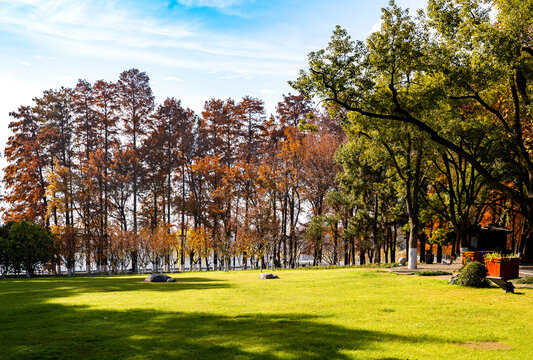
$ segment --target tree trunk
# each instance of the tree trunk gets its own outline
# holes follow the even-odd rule
[[[384,259],[384,263],[388,263],[389,246],[390,238],[390,234],[391,232],[390,227],[387,226],[387,224],[385,224],[387,230],[386,231],[386,232],[383,245]]]
[[[467,220],[460,220],[462,221],[458,224],[459,226],[455,229],[456,231],[456,242],[460,247],[460,253],[461,257],[464,252],[468,251],[468,224]]]
[[[421,261],[425,262],[426,248],[425,250],[426,244],[426,239],[425,234],[421,234],[423,235],[419,237],[420,247],[420,261]]]
[[[391,259],[391,263],[395,263],[396,262],[396,258],[395,254],[397,243],[397,225],[395,221],[394,226],[394,234],[391,240],[390,249]]]
[[[376,193],[375,198],[374,214],[373,225],[373,261],[371,262],[380,263],[381,261],[380,250],[380,246],[378,238],[378,227],[379,205],[379,200],[377,195]]]
[[[355,238],[352,236],[350,236],[350,240],[351,252],[350,250],[351,256],[351,265],[355,265],[356,263],[356,259],[355,242]],[[364,261],[364,256],[363,259]]]
[[[365,250],[361,247],[359,250],[359,263],[360,265],[364,265],[366,264],[365,255]]]
[[[349,251],[349,246],[348,239],[345,239],[344,246],[344,265],[348,265],[350,260]]]
[[[408,269],[417,269],[417,259],[418,251],[417,247],[418,243],[418,217],[412,219],[410,216],[410,229],[408,247]]]

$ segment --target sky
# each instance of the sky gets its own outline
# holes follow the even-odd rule
[[[352,38],[362,40],[379,28],[380,9],[388,4],[386,0],[112,0],[0,0],[0,150],[2,154],[9,134],[8,124],[11,120],[8,114],[22,105],[32,105],[32,98],[41,96],[44,90],[75,86],[78,79],[116,81],[121,71],[136,68],[147,73],[158,104],[168,97],[181,99],[183,105],[201,113],[204,102],[212,98],[233,98],[238,100],[247,95],[264,100],[268,113],[274,112],[276,103],[292,90],[286,82],[296,79],[299,70],[306,67],[308,53],[325,47],[335,26],[340,25],[348,30]],[[415,9],[425,7],[426,0],[397,0],[398,4],[414,13]],[[5,167],[5,161],[0,158],[0,168]]]

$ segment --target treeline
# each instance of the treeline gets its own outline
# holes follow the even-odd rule
[[[73,87],[46,91],[29,106],[22,106],[10,115],[15,119],[8,125],[13,133],[4,152],[8,163],[5,169],[4,183],[6,190],[4,220],[28,219],[50,229],[57,242],[58,255],[70,273],[83,261],[87,270],[106,271],[144,270],[148,265],[169,270],[179,263],[182,271],[186,257],[190,264],[209,269],[227,269],[238,261],[243,266],[296,267],[301,254],[313,254],[314,264],[326,261],[333,264],[355,262],[354,237],[342,233],[349,215],[341,205],[326,201],[329,192],[339,189],[335,177],[340,168],[334,161],[334,153],[345,137],[338,121],[300,95],[286,95],[277,105],[275,114],[267,117],[262,100],[246,97],[240,101],[212,99],[206,102],[201,116],[184,107],[178,99],[170,98],[156,105],[146,73],[133,69],[121,73],[117,82],[96,81],[93,85],[82,79]],[[319,228],[315,219],[312,223],[313,231],[307,231],[309,219],[321,215]],[[308,131],[301,131],[301,122]]]

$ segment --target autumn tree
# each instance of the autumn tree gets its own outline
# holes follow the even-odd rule
[[[317,242],[314,247],[316,262],[321,260],[322,249],[318,245],[322,240],[319,229],[328,230],[332,237],[334,255],[332,261],[337,264],[338,256],[338,250],[339,232],[338,221],[341,219],[336,215],[330,214],[326,214],[327,210],[326,197],[329,191],[333,191],[338,189],[338,185],[336,179],[336,175],[340,170],[340,166],[334,161],[336,151],[343,139],[342,131],[335,132],[329,131],[326,125],[330,117],[326,114],[322,114],[315,122],[317,130],[306,135],[303,145],[303,154],[302,194],[309,203],[311,210],[311,216],[317,217],[316,221],[310,223],[310,226],[315,226],[314,238]]]
[[[74,221],[74,204],[76,195],[73,186],[73,179],[75,175],[72,170],[65,166],[61,165],[56,158],[54,166],[54,170],[48,173],[48,180],[47,195],[50,199],[48,206],[47,216],[51,216],[56,211],[61,214],[65,214],[64,217],[58,219],[51,228],[54,235],[58,238],[60,253],[64,264],[66,265],[69,277],[75,274],[75,267],[76,263],[79,259],[79,252],[81,249],[81,238],[78,226]]]
[[[245,97],[237,105],[236,112],[236,116],[240,117],[240,123],[243,126],[240,134],[241,139],[238,153],[236,166],[239,170],[237,178],[239,190],[239,196],[244,203],[244,209],[240,212],[241,216],[236,221],[239,228],[237,232],[243,231],[247,234],[249,229],[245,228],[251,224],[248,221],[251,208],[257,205],[258,198],[258,168],[262,159],[261,153],[263,129],[263,124],[265,120],[265,111],[263,101],[255,98]],[[246,263],[246,246],[243,246],[243,263]],[[242,241],[247,236],[239,237]]]
[[[98,80],[93,84],[94,102],[94,108],[93,110],[98,130],[99,146],[97,152],[94,156],[94,162],[95,174],[98,184],[99,192],[98,197],[100,218],[98,243],[96,247],[97,255],[97,268],[107,266],[107,255],[105,249],[108,245],[110,237],[110,228],[109,213],[111,210],[109,197],[110,169],[112,164],[113,150],[119,142],[118,133],[119,109],[119,105],[116,93],[116,84],[102,80]]]
[[[88,175],[91,156],[96,150],[98,142],[98,130],[94,108],[95,102],[93,89],[91,84],[84,80],[80,79],[73,91],[72,97],[73,107],[73,136],[74,148],[77,154],[74,154],[76,161],[75,165],[77,174],[76,179],[78,179],[76,186],[78,191],[76,201],[80,204],[77,208],[77,212],[83,224],[84,230],[83,234],[85,250],[86,271],[90,273],[92,243],[99,243],[96,234],[92,231],[93,227],[89,222],[97,215],[98,205],[97,201],[98,197],[96,192],[86,191],[87,187],[83,182],[94,177]]]
[[[21,106],[17,111],[9,114],[15,119],[8,125],[13,134],[7,141],[5,152],[5,157],[8,164],[4,169],[3,182],[6,190],[6,194],[3,200],[9,205],[3,215],[5,220],[11,219],[16,221],[20,219],[25,219],[37,222],[43,225],[47,224],[46,212],[48,201],[45,195],[47,185],[46,174],[48,164],[43,145],[42,125],[30,106]]]
[[[273,148],[275,157],[269,157],[270,166],[276,176],[277,184],[275,188],[273,210],[275,214],[279,203],[280,223],[280,232],[273,247],[275,266],[282,266],[282,258],[284,266],[296,267],[296,247],[297,241],[296,230],[301,212],[301,205],[303,200],[302,187],[304,148],[304,134],[298,130],[299,121],[312,111],[311,102],[300,95],[289,95],[283,97],[276,107],[276,118],[277,126],[268,126],[270,140],[264,149]]]
[[[237,116],[235,103],[231,98],[226,101],[213,99],[205,103],[201,122],[198,130],[208,142],[209,148],[207,156],[198,163],[197,169],[204,172],[209,183],[212,199],[210,209],[211,225],[213,242],[217,250],[214,255],[215,268],[217,264],[217,258],[219,251],[223,257],[223,265],[227,271],[229,264],[229,259],[232,253],[232,237],[235,227],[235,214],[238,209],[235,196],[236,192],[235,182],[236,174],[235,162],[237,157],[237,150],[240,138],[241,124],[241,118]]]
[[[137,213],[140,167],[141,162],[139,149],[142,139],[145,135],[147,130],[147,126],[150,121],[150,115],[154,107],[154,99],[149,83],[149,77],[143,72],[141,72],[137,69],[130,69],[121,73],[117,84],[119,100],[122,113],[122,120],[124,127],[124,134],[127,138],[127,146],[131,152],[132,156],[132,177],[133,207],[132,211],[133,219],[133,232],[137,233],[138,228]],[[132,270],[137,271],[136,257],[135,254],[132,254]]]
[[[126,232],[131,230],[129,225],[128,216],[130,212],[130,208],[129,206],[132,194],[132,181],[131,181],[133,162],[132,158],[134,156],[131,150],[125,150],[117,147],[113,151],[114,156],[109,171],[108,187],[109,193],[109,200],[111,208],[109,215],[111,217],[120,224],[120,228]]]
[[[130,255],[137,247],[136,235],[120,227],[111,227],[109,231],[109,244],[108,251],[109,267],[110,265],[109,271],[118,274],[121,272],[125,274],[128,266],[131,260]]]
[[[166,209],[162,209],[166,216],[165,220],[169,225],[171,221],[172,204],[177,203],[180,211],[180,228],[182,232],[181,238],[183,239],[185,232],[186,222],[185,218],[186,214],[187,182],[187,166],[191,164],[191,159],[194,143],[193,128],[197,120],[196,116],[192,110],[183,108],[180,101],[173,98],[167,98],[162,105],[159,106],[153,116],[153,122],[149,139],[146,143],[151,143],[156,152],[160,152],[162,156],[160,170],[164,176],[165,183],[163,183]],[[172,189],[177,180],[181,194],[172,199]],[[184,254],[180,254],[180,264],[181,270],[183,270],[184,258]]]

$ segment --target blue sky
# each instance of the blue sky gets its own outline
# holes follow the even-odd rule
[[[201,112],[204,101],[213,98],[241,98],[246,95],[263,99],[270,113],[283,95],[291,91],[286,81],[296,78],[298,70],[305,67],[308,52],[325,47],[334,26],[338,24],[348,29],[353,38],[363,40],[379,26],[380,8],[387,5],[387,0],[165,0],[148,1],[94,0],[0,0],[0,147],[3,151],[9,133],[7,126],[10,120],[8,113],[21,105],[30,105],[33,97],[41,95],[44,90],[64,86],[74,86],[79,77],[92,82],[100,79],[116,81],[120,72],[134,67],[148,73],[157,102],[161,102],[167,97],[177,97],[186,106]],[[400,6],[414,9],[425,6],[425,0],[397,0]]]

